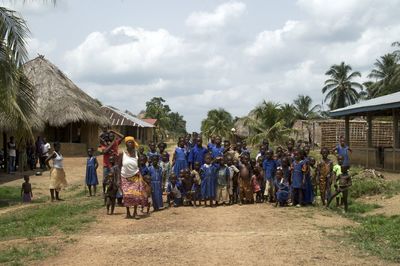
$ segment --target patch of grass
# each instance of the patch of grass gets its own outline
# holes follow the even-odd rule
[[[0,187],[0,208],[5,207],[9,207],[7,206],[14,205],[22,201],[21,196],[21,188],[14,187],[10,187],[4,186],[6,187]]]
[[[351,202],[348,209],[348,213],[353,214],[363,214],[371,211],[378,208],[379,208],[383,207],[377,204],[371,204],[356,202]]]
[[[26,265],[28,261],[37,260],[41,260],[47,257],[52,256],[56,254],[58,250],[57,246],[51,245],[44,243],[34,243],[27,245],[15,245],[6,249],[0,251],[0,263],[5,263],[13,265]]]
[[[60,231],[67,234],[76,232],[82,228],[86,224],[95,220],[95,216],[89,213],[91,210],[102,206],[101,201],[99,200],[79,200],[75,201],[69,201],[50,204],[46,204],[39,206],[14,212],[0,217],[0,240],[19,238],[32,238],[40,236],[48,236]]]
[[[392,196],[396,194],[400,193],[400,180],[389,181],[389,182],[381,179],[361,178],[353,178],[353,184],[350,188],[350,196],[353,198],[357,198],[368,195],[369,196],[380,194],[384,194],[388,196]]]
[[[382,215],[366,216],[361,222],[361,225],[357,227],[352,227],[349,233],[352,241],[362,248],[369,251],[374,254],[388,260],[400,263],[400,216],[396,215],[396,216],[387,217]]]

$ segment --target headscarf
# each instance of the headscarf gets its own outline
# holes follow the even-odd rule
[[[138,144],[133,136],[126,136],[124,140],[125,141],[125,145],[128,141],[132,141],[137,149],[139,146],[139,144]]]

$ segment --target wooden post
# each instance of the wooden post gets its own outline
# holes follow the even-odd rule
[[[372,146],[372,116],[373,115],[369,114],[367,116],[367,145],[368,148],[372,148],[373,144]]]
[[[400,143],[399,134],[398,125],[399,115],[395,108],[392,110],[393,114],[393,148],[398,149],[400,148]]]
[[[399,131],[398,126],[399,115],[396,109],[394,109],[392,110],[393,120],[393,170],[396,170],[396,149],[399,149],[400,147]]]
[[[350,147],[350,125],[349,118],[350,118],[349,116],[345,116],[345,138],[348,146]]]

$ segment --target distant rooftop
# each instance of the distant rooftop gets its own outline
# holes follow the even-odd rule
[[[336,117],[350,115],[365,115],[372,112],[383,115],[386,114],[390,114],[391,109],[396,108],[400,108],[400,91],[392,94],[387,95],[364,101],[342,108],[330,111],[330,117]]]
[[[157,121],[157,119],[149,118],[143,118],[142,120],[153,125],[155,125]]]
[[[132,115],[122,111],[112,106],[103,106],[100,108],[102,108],[104,112],[111,121],[111,125],[114,126],[132,126],[137,127],[152,128],[155,126],[151,124],[136,117]]]

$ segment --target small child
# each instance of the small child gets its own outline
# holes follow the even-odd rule
[[[196,207],[197,207],[197,200],[199,207],[201,204],[201,193],[200,195],[201,188],[201,184],[200,169],[201,167],[200,162],[194,162],[193,169],[191,172],[192,180],[193,180],[192,191],[193,206]]]
[[[183,205],[190,205],[192,202],[192,194],[193,180],[189,169],[182,169],[180,173],[180,175],[183,191]]]
[[[212,159],[211,154],[207,153],[205,156],[205,162],[202,166],[200,170],[201,182],[201,194],[205,204],[205,207],[207,207],[207,202],[208,200],[211,207],[213,206],[213,201],[215,200],[216,196],[216,179],[217,171],[216,167],[212,164]]]
[[[150,160],[153,156],[157,156],[158,158],[159,154],[158,151],[157,153],[156,144],[154,142],[150,142],[148,145],[149,150],[147,154],[147,156]]]
[[[22,201],[25,203],[30,203],[33,197],[32,188],[30,183],[29,182],[29,177],[28,175],[24,175],[24,177],[23,177],[25,182],[22,184],[21,193]]]
[[[332,161],[328,158],[329,154],[329,149],[325,147],[324,146],[321,150],[322,159],[317,166],[316,177],[317,186],[319,187],[320,194],[322,205],[325,206],[326,202],[330,197],[330,189],[332,178],[333,165]]]
[[[256,203],[261,203],[262,201],[263,196],[262,194],[261,185],[263,181],[263,178],[259,167],[255,167],[253,171],[253,175],[251,179],[251,181],[253,192],[254,193],[256,194]]]
[[[176,178],[177,177],[180,175],[180,171],[183,169],[184,169],[188,168],[187,155],[187,153],[185,147],[185,143],[183,138],[179,138],[178,143],[178,147],[176,147],[175,152],[174,151],[172,162],[173,166],[173,170],[175,174]]]
[[[279,204],[280,207],[286,206],[289,198],[289,184],[286,179],[285,181],[284,173],[282,167],[278,167],[276,173],[275,189],[276,193],[276,207]]]
[[[159,165],[159,156],[154,154],[151,158],[152,165],[149,168],[149,173],[151,180],[151,191],[153,207],[154,211],[158,211],[159,210],[163,207],[162,190],[162,170],[160,166]]]
[[[227,164],[229,171],[229,182],[228,180],[229,186],[229,204],[231,205],[237,202],[237,176],[239,172],[239,169],[234,165],[233,161],[233,157],[229,156],[227,156]]]
[[[241,162],[239,176],[239,181],[240,205],[246,203],[253,203],[254,199],[253,198],[253,194],[251,186],[251,168],[248,155],[245,155],[241,156]]]
[[[177,181],[177,179],[176,175],[172,172],[170,178],[170,182],[168,183],[167,190],[167,203],[170,208],[171,204],[171,201],[175,202],[174,203],[174,207],[177,207],[182,205],[182,188],[181,184]]]
[[[89,191],[89,197],[94,196],[96,196],[96,189],[98,184],[98,180],[97,173],[98,163],[96,158],[94,155],[94,150],[93,148],[89,148],[87,152],[88,155],[86,167],[86,176],[85,181]],[[92,186],[93,188],[93,195],[92,192]]]
[[[167,187],[168,183],[168,178],[171,174],[172,168],[171,164],[169,160],[169,155],[166,153],[162,153],[161,155],[161,159],[160,166],[162,170],[162,176],[163,180],[162,181],[163,187],[163,191],[165,191]]]
[[[273,158],[273,151],[269,149],[266,153],[266,157],[264,161],[263,162],[263,167],[265,175],[264,176],[265,187],[264,196],[266,196],[269,202],[273,202],[275,197],[274,196],[274,188],[275,174],[277,166],[276,162]]]
[[[161,161],[163,157],[164,154],[166,156],[168,161],[169,161],[170,156],[168,152],[166,151],[167,145],[165,142],[160,142],[158,145],[159,152],[160,158]]]
[[[301,151],[297,149],[294,153],[294,160],[291,167],[291,171],[292,189],[293,189],[292,194],[292,202],[296,207],[300,207],[303,203],[303,188],[305,181],[305,173],[307,170],[306,163],[302,160],[301,159]]]
[[[218,157],[217,156],[216,161],[218,165],[217,174],[217,186],[216,201],[216,205],[219,205],[220,203],[224,205],[229,204],[229,181],[230,173],[228,167],[225,165],[223,157]]]
[[[110,172],[106,177],[105,181],[106,187],[105,197],[104,199],[108,215],[112,215],[114,212],[116,198],[120,185],[120,175],[119,166],[115,164],[115,160],[114,156],[110,156],[109,160],[111,167],[112,165]]]
[[[352,183],[351,177],[348,173],[348,166],[343,165],[344,160],[344,156],[338,155],[337,159],[338,161],[338,165],[340,166],[340,170],[336,164],[333,171],[334,173],[333,181],[336,191],[329,200],[327,204],[328,207],[333,198],[334,198],[341,193],[342,193],[342,201],[344,205],[344,212],[348,212],[348,190]],[[337,183],[338,180],[339,186]]]

